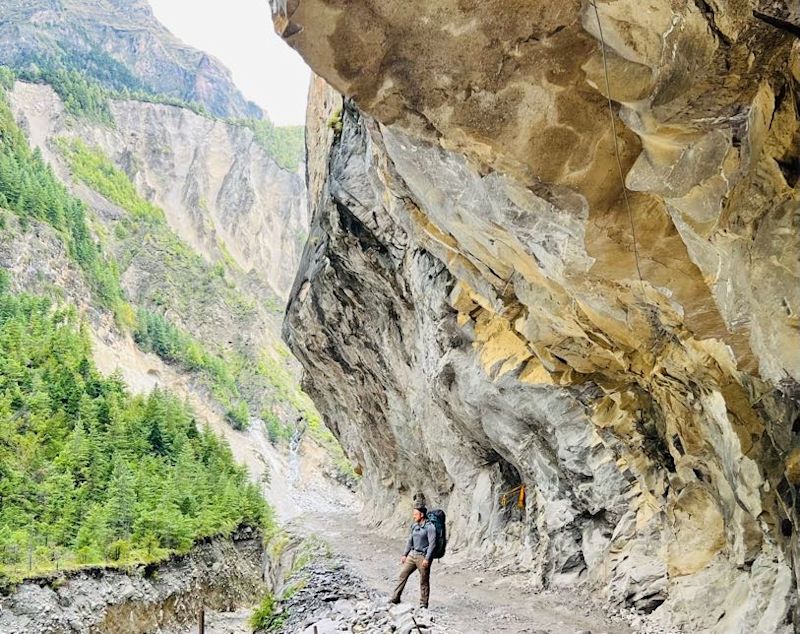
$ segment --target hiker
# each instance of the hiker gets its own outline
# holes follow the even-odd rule
[[[422,505],[416,505],[412,512],[414,522],[401,560],[402,566],[398,583],[391,599],[392,603],[399,604],[408,578],[417,569],[420,575],[420,607],[427,608],[429,603],[430,583],[430,568],[437,543],[437,534],[435,525],[427,517],[427,508]]]

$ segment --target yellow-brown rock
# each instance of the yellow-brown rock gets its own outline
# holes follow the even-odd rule
[[[395,523],[415,490],[447,508],[457,544],[518,557],[545,585],[583,585],[609,600],[654,612],[652,619],[693,632],[789,632],[798,566],[795,448],[800,394],[800,235],[797,48],[791,37],[753,18],[751,6],[732,0],[710,2],[613,0],[587,3],[546,0],[512,2],[291,0],[274,4],[278,30],[345,99],[341,130],[309,161],[316,244],[309,243],[286,318],[285,337],[308,371],[307,387],[346,448],[364,468],[364,487],[377,519]],[[513,515],[499,504],[499,494],[520,483],[528,492],[525,513]],[[312,95],[317,121],[331,116]]]
[[[795,448],[791,453],[786,460],[785,471],[786,477],[790,484],[796,487],[800,485],[800,448]]]

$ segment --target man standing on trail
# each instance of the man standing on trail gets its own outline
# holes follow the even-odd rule
[[[436,529],[433,523],[427,519],[427,508],[423,505],[417,505],[412,512],[414,521],[401,561],[402,566],[399,581],[394,591],[391,602],[396,604],[400,602],[402,594],[409,576],[417,569],[420,575],[420,607],[428,608],[430,588],[430,567],[436,544]]]

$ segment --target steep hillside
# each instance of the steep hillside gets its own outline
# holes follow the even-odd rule
[[[286,315],[285,338],[308,372],[305,386],[350,455],[361,465],[374,518],[395,526],[417,491],[448,510],[455,547],[513,557],[541,585],[591,589],[611,604],[634,606],[666,625],[706,632],[789,632],[794,628],[800,552],[796,538],[800,395],[800,217],[797,191],[799,59],[791,37],[752,18],[749,6],[734,2],[641,3],[625,0],[592,4],[574,2],[446,3],[274,1],[276,28],[335,89],[353,98],[344,100],[319,81],[311,94],[307,137],[312,228]]]
[[[108,264],[99,267],[110,280],[112,298],[105,302],[97,293],[81,294],[79,284],[57,272],[71,269],[59,257],[72,257],[70,249],[58,251],[58,235],[39,225],[36,230],[43,236],[24,244],[28,221],[19,239],[7,240],[4,258],[22,281],[19,289],[70,297],[90,319],[101,366],[110,372],[118,365],[124,377],[141,390],[164,384],[183,394],[208,415],[216,430],[226,436],[254,477],[264,475],[268,463],[277,468],[281,459],[269,447],[270,443],[286,447],[293,434],[305,430],[328,455],[319,466],[333,477],[351,479],[352,470],[311,404],[297,386],[297,369],[277,335],[284,290],[298,256],[297,249],[304,230],[304,188],[299,175],[279,168],[257,139],[258,129],[208,118],[178,107],[132,101],[109,101],[109,111],[131,125],[129,129],[69,113],[51,87],[9,82],[9,96],[16,118],[27,132],[36,151],[84,203],[82,236],[97,235],[99,242],[86,238]],[[251,432],[268,440],[248,447]],[[35,264],[30,257],[43,251],[48,256]],[[219,427],[223,418],[240,432]],[[148,380],[142,373],[155,372],[159,380]]]
[[[108,560],[147,560],[172,549],[186,550],[199,538],[231,531],[241,524],[259,526],[267,522],[267,510],[258,488],[247,481],[247,471],[234,463],[231,453],[209,429],[199,430],[192,412],[171,394],[156,390],[147,397],[130,397],[118,377],[104,378],[93,365],[88,333],[80,328],[74,306],[55,306],[38,296],[11,294],[9,272],[0,270],[0,395],[3,445],[0,456],[3,474],[3,504],[0,513],[0,550],[4,574],[24,560],[29,543],[36,548],[35,562],[28,561],[28,568],[60,559],[62,567]]]
[[[245,283],[262,284],[284,298],[288,292],[305,235],[307,220],[302,177],[278,166],[248,127],[198,115],[184,108],[126,100],[109,100],[114,127],[83,118],[71,117],[57,94],[49,86],[17,82],[10,98],[14,114],[50,162],[59,162],[61,155],[50,141],[62,136],[80,140],[88,147],[98,147],[116,165],[125,171],[142,197],[163,210],[170,228],[209,263],[223,262]]]
[[[18,89],[9,94],[18,120],[30,130],[31,140],[45,161],[51,163],[91,210],[104,252],[116,264],[121,292],[137,312],[134,330],[142,346],[203,376],[210,390],[237,424],[247,426],[249,415],[237,412],[246,404],[259,416],[269,382],[254,371],[262,360],[283,366],[283,360],[276,352],[276,316],[282,302],[262,275],[253,272],[248,276],[230,255],[225,243],[217,236],[207,260],[194,250],[166,223],[170,214],[141,196],[132,182],[97,145],[87,145],[82,138],[91,140],[94,129],[104,130],[103,124],[85,123],[66,114],[56,94],[46,86],[17,84]],[[259,181],[261,198],[268,204],[284,204],[291,209],[297,206],[297,177],[282,171],[262,152],[258,158],[272,168],[275,178]],[[168,156],[167,152],[201,154],[206,139],[183,138],[183,144],[161,145],[158,154],[126,154],[134,170],[155,170]],[[291,266],[291,250],[263,268],[272,271]],[[283,230],[282,219],[267,216],[266,230],[280,235]],[[41,93],[45,99],[18,100],[16,95],[27,90]],[[196,224],[213,227],[213,221],[202,216],[202,208],[194,208]],[[242,195],[256,197],[245,176],[240,181]],[[137,104],[146,111],[156,111],[150,120],[158,120],[162,106]],[[172,217],[185,233],[188,222],[182,222],[180,206]],[[42,112],[51,113],[62,127],[46,125],[53,120],[38,118]],[[234,162],[231,157],[219,180],[230,180],[229,171]],[[235,211],[259,215],[260,208],[241,207]],[[108,147],[118,149],[118,137],[110,138]],[[198,167],[192,174],[201,180],[206,174]],[[285,175],[287,185],[281,191],[280,174]],[[122,328],[133,316],[122,316]],[[184,113],[201,121],[207,120],[192,113]],[[24,107],[34,107],[29,119]],[[148,137],[144,130],[134,137]],[[173,183],[164,179],[157,184]],[[241,129],[229,126],[235,133]]]
[[[261,109],[244,98],[234,84],[229,70],[214,58],[181,42],[156,20],[146,0],[32,0],[3,0],[0,6],[3,18],[0,22],[0,63],[17,68],[28,68],[32,63],[41,66],[46,63],[79,73],[90,79],[117,90],[123,89],[163,94],[189,102],[202,103],[211,114],[224,117],[262,117]]]

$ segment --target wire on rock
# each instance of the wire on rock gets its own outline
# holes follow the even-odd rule
[[[626,207],[632,234],[635,264],[639,280],[644,288],[643,284],[635,226],[632,210],[629,200],[621,161],[616,125],[613,109],[613,103],[611,95],[609,74],[606,53],[606,46],[600,17],[596,2],[595,0],[589,0],[592,6],[595,14],[600,38],[608,108],[611,125],[614,149],[616,160],[624,201]]]

